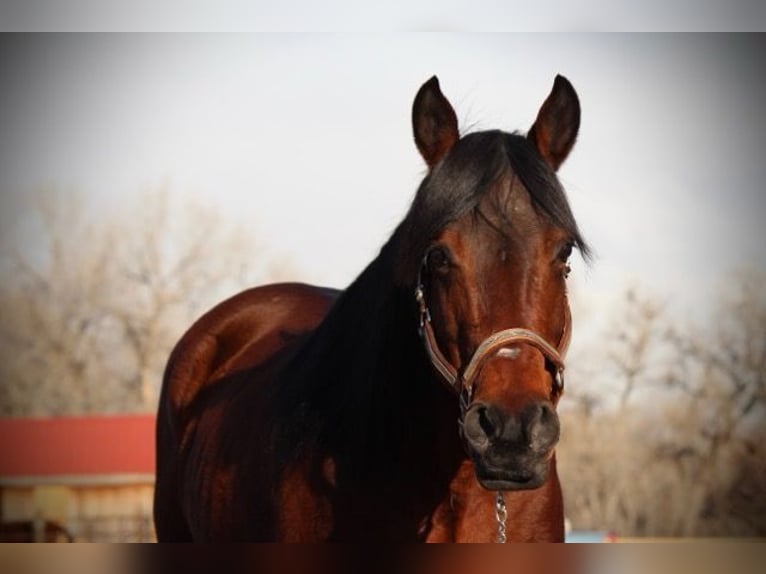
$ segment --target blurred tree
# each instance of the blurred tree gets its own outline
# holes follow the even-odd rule
[[[678,357],[668,372],[666,384],[679,398],[667,408],[666,414],[673,432],[664,437],[658,448],[676,462],[689,491],[696,492],[699,514],[686,517],[687,529],[705,535],[739,534],[766,534],[766,364],[766,293],[762,288],[766,275],[753,271],[736,273],[723,296],[712,330],[694,329],[689,335],[671,329],[669,337]]]
[[[578,400],[562,412],[563,432],[558,454],[568,517],[577,528],[614,530],[622,535],[678,536],[766,535],[766,359],[766,293],[758,287],[764,284],[764,276],[745,272],[732,281],[710,328],[667,326],[661,306],[634,290],[629,291],[606,340],[608,350],[601,380],[595,382],[604,395],[615,392],[616,401]]]
[[[0,322],[0,415],[50,415],[101,412],[154,410],[163,367],[173,344],[196,316],[216,302],[256,282],[268,280],[281,270],[269,264],[244,231],[220,220],[214,209],[194,203],[174,201],[167,189],[161,187],[142,194],[138,203],[114,210],[85,204],[76,194],[58,192],[38,193],[0,243],[0,294],[2,312]]]
[[[617,394],[619,411],[625,412],[631,397],[636,391],[653,384],[656,374],[655,370],[657,350],[658,336],[662,328],[658,324],[662,315],[662,305],[652,298],[640,295],[636,288],[629,288],[625,295],[625,302],[622,315],[616,323],[610,341],[607,364],[607,369],[613,371],[616,384],[621,387]]]

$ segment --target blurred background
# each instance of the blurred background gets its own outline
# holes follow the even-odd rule
[[[0,519],[34,535],[93,540],[150,540],[154,413],[164,364],[174,343],[197,316],[222,299],[254,284],[288,279],[342,288],[371,260],[404,215],[425,169],[412,141],[409,110],[418,87],[435,73],[457,112],[463,132],[494,128],[527,131],[559,72],[569,78],[580,96],[583,113],[579,141],[559,173],[580,226],[597,255],[590,265],[574,258],[570,289],[575,334],[568,361],[567,392],[561,404],[563,434],[558,456],[569,522],[575,531],[613,532],[619,537],[766,536],[766,235],[762,221],[766,208],[765,37],[745,34],[435,34],[39,35],[0,36]]]

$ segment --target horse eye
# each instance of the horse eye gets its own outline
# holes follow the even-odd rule
[[[571,255],[573,250],[573,244],[570,242],[568,242],[564,245],[563,245],[559,253],[558,258],[562,262],[566,263]]]
[[[564,279],[568,278],[571,272],[571,267],[569,263],[569,259],[572,253],[573,248],[573,244],[571,242],[567,242],[561,249],[558,256],[558,260],[564,265],[563,270],[563,275]]]
[[[429,251],[428,258],[428,262],[432,269],[444,271],[450,267],[451,262],[449,253],[445,247],[435,247]]]

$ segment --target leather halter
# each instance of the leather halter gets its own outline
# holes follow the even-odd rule
[[[459,397],[461,414],[465,413],[472,401],[476,379],[484,363],[503,348],[519,343],[532,345],[543,354],[545,358],[556,368],[553,385],[553,390],[558,393],[562,393],[564,386],[563,372],[565,367],[564,359],[571,336],[571,316],[569,307],[565,305],[565,321],[562,336],[556,348],[534,331],[523,328],[512,328],[495,332],[484,340],[475,350],[469,363],[461,373],[448,361],[438,346],[431,322],[431,317],[425,297],[425,289],[422,279],[423,271],[427,264],[427,254],[418,273],[415,298],[418,305],[419,319],[419,331],[431,363],[447,384]]]

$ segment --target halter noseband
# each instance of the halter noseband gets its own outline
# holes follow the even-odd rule
[[[565,367],[564,358],[568,347],[571,334],[571,314],[566,305],[564,331],[556,348],[537,333],[526,328],[510,328],[493,333],[478,346],[468,364],[461,374],[446,358],[438,346],[431,322],[431,317],[425,297],[425,289],[422,279],[423,271],[427,264],[427,254],[419,270],[415,294],[419,315],[419,331],[429,358],[432,364],[452,390],[459,395],[461,414],[465,414],[472,400],[476,379],[481,368],[488,358],[502,349],[516,343],[530,344],[539,350],[556,368],[553,386],[554,392],[561,393],[564,387],[563,371]]]

